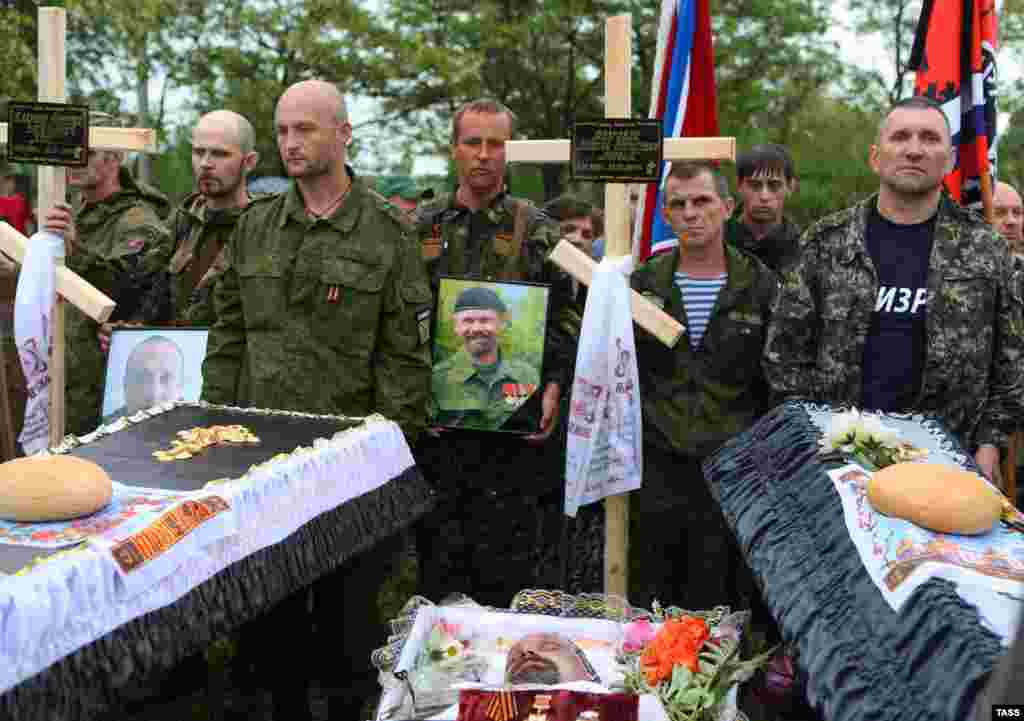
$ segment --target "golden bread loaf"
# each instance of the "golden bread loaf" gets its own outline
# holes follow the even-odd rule
[[[13,460],[0,464],[0,519],[15,521],[49,521],[73,519],[94,513],[109,504],[112,496],[112,481],[108,474],[94,462],[71,456],[32,457]]]
[[[942,533],[977,534],[989,532],[1000,519],[1002,500],[998,492],[976,474],[942,464],[928,463],[899,463],[887,467],[875,473],[868,485],[868,498],[873,507],[886,515],[903,519],[925,528]]]

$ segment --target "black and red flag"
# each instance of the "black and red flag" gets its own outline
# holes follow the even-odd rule
[[[996,107],[996,55],[998,44],[998,23],[995,0],[924,0],[908,68],[916,71],[915,94],[930,97],[941,104],[950,123],[957,162],[953,172],[946,176],[945,183],[950,194],[965,206],[982,202],[981,180],[985,175],[990,179],[995,175]]]

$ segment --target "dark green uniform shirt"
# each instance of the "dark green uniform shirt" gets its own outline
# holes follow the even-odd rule
[[[925,358],[920,389],[914,389],[912,410],[937,415],[965,445],[1006,445],[1007,435],[1019,425],[1024,397],[1024,311],[1007,242],[977,214],[960,207],[943,193],[938,210],[928,270]],[[801,239],[800,259],[784,276],[765,348],[764,367],[773,390],[781,397],[803,397],[832,403],[862,405],[864,347],[878,298],[879,278],[865,241],[868,218],[877,195],[853,207],[827,217],[809,228]]]
[[[770,268],[780,274],[797,260],[799,241],[801,231],[799,227],[786,218],[779,224],[775,226],[760,240],[756,239],[750,229],[742,220],[742,207],[738,207],[727,221],[725,227],[725,241],[754,255]]]
[[[186,198],[182,205],[175,209],[168,222],[174,241],[174,250],[169,267],[172,278],[176,321],[190,325],[212,325],[214,320],[212,291],[217,279],[224,268],[223,250],[240,216],[249,207],[218,210],[207,208],[204,196],[195,192]]]
[[[500,429],[505,422],[538,387],[540,380],[538,369],[524,361],[499,354],[499,361],[492,367],[477,367],[464,347],[434,368],[432,386],[437,409],[435,419],[439,425],[456,425],[461,427],[488,430]]]
[[[682,295],[673,279],[679,263],[679,248],[649,258],[630,277],[633,288],[655,303],[684,326],[684,334],[671,350],[640,327],[635,326],[645,440],[663,449],[680,454],[701,457],[751,425],[767,406],[767,388],[759,363],[777,284],[776,275],[755,257],[726,244],[727,278],[707,325],[700,349],[692,350]]]
[[[397,209],[353,177],[352,189],[342,204],[329,218],[309,218],[297,185],[277,197],[254,203],[238,222],[226,249],[226,268],[214,291],[217,318],[209,337],[207,354],[203,367],[203,399],[217,403],[362,417],[375,411],[400,424],[411,444],[426,422],[430,389],[429,322],[431,296],[419,251]]]
[[[126,168],[120,170],[121,190],[100,202],[84,204],[76,208],[75,221],[79,241],[66,262],[66,266],[117,302],[110,321],[163,322],[173,319],[169,281],[166,271],[171,252],[171,238],[164,222],[170,211],[170,204],[166,197],[154,188],[135,181]],[[66,427],[68,432],[78,434],[90,432],[99,424],[106,360],[97,340],[98,324],[71,306],[66,311],[66,352],[67,374],[66,401]]]
[[[576,347],[581,321],[579,309],[573,301],[572,286],[568,275],[545,259],[560,239],[560,226],[528,201],[502,193],[497,196],[488,208],[475,212],[457,203],[455,194],[445,194],[417,209],[416,230],[435,294],[442,275],[497,281],[527,281],[551,284],[543,366],[543,383],[558,382],[565,396],[575,363]]]

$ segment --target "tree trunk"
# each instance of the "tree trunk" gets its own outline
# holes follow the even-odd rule
[[[138,123],[144,127],[148,127],[150,114],[148,89],[149,69],[146,60],[146,51],[147,45],[145,35],[141,39],[136,78],[136,83],[138,115]],[[151,159],[147,153],[139,153],[137,165],[137,175],[139,180],[147,183],[151,183],[152,174]]]

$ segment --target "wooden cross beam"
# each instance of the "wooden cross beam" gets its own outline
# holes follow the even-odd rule
[[[94,127],[89,130],[89,146],[91,150],[116,150],[155,153],[157,149],[155,129],[143,128]],[[0,145],[7,144],[8,127],[7,122],[0,122]]]
[[[99,323],[106,322],[114,307],[114,302],[90,284],[65,267],[61,260],[56,271],[56,296],[51,320],[50,387],[50,445],[57,445],[63,438],[65,426],[64,402],[65,386],[65,359],[64,298]],[[63,8],[39,7],[38,79],[38,101],[66,103],[66,12]],[[90,130],[90,145],[91,149],[156,152],[156,135],[154,130],[142,128],[95,128]],[[47,210],[66,199],[66,168],[55,166],[39,166],[39,185],[37,215],[40,219]],[[0,250],[21,264],[27,248],[27,239],[8,225],[0,223]],[[8,127],[0,122],[0,144],[6,143]]]
[[[631,44],[629,15],[609,18],[606,28],[606,118],[630,118],[630,72]],[[608,184],[605,189],[606,199],[605,206],[606,254],[612,257],[629,255],[631,232],[627,200],[628,189],[622,184]],[[735,160],[735,137],[707,137],[703,138],[668,138],[663,141],[663,159],[670,161],[695,160]],[[631,291],[631,311],[636,322],[666,345],[673,348],[685,330],[681,324],[636,291]],[[571,143],[568,139],[506,141],[506,158],[508,162],[569,163]],[[591,283],[595,261],[567,241],[561,241],[550,255],[550,260],[586,286]]]
[[[631,118],[631,17],[624,15],[609,18],[606,23],[605,50],[605,118]],[[605,593],[626,597],[628,588],[628,495],[621,494],[604,498],[606,519],[604,572]],[[631,236],[627,185],[610,183],[605,186],[605,221],[606,255],[610,257],[630,256]],[[735,138],[676,138],[662,141],[664,160],[733,160],[735,156]],[[636,322],[668,346],[673,347],[683,333],[683,327],[673,318],[635,291],[631,291],[631,311]],[[570,144],[568,140],[532,140],[506,142],[507,162],[565,163],[570,160]],[[582,283],[590,285],[595,262],[564,239],[549,256],[551,260]]]

